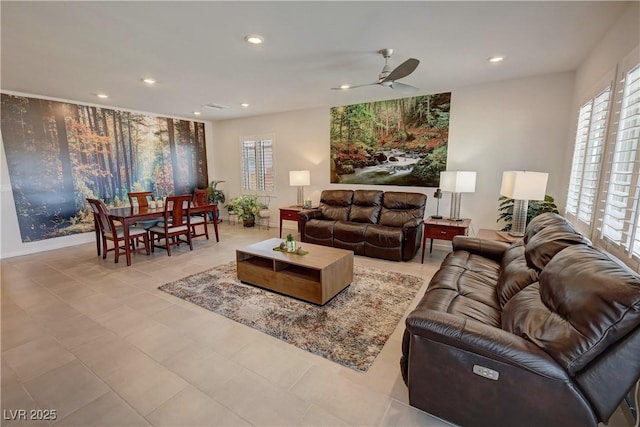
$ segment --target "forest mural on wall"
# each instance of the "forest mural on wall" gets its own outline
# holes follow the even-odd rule
[[[439,187],[439,174],[446,166],[451,92],[330,108],[331,183],[397,185],[435,187]]]
[[[93,230],[93,217],[85,199],[98,197],[110,206],[128,205],[127,193],[131,191],[153,191],[156,197],[192,192],[195,187],[206,188],[208,180],[205,145],[204,123],[154,116],[111,109],[1,94],[1,130],[22,241],[27,242],[85,232]]]

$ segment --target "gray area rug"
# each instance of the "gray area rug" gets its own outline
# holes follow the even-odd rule
[[[324,306],[319,306],[242,283],[236,277],[236,262],[231,262],[159,287],[163,291],[290,343],[300,348],[359,371],[367,371],[396,327],[416,293],[425,280],[416,276],[361,267],[354,267],[354,282]]]

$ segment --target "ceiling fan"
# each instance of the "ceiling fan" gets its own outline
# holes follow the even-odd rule
[[[334,87],[333,90],[342,90],[374,85],[379,85],[389,87],[401,93],[411,93],[415,92],[419,89],[413,86],[397,82],[397,80],[401,79],[411,74],[417,67],[420,61],[414,58],[410,58],[392,70],[388,63],[388,59],[393,55],[393,49],[383,49],[377,52],[385,58],[385,64],[376,82],[366,84],[350,86],[351,85],[343,85],[340,87]]]

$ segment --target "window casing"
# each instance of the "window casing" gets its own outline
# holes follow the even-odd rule
[[[591,238],[595,245],[601,247],[634,269],[640,272],[640,45],[617,65],[617,71],[613,70],[600,81],[600,91],[592,98],[583,104],[579,111],[576,136],[565,212],[567,217],[580,230]]]
[[[274,139],[271,135],[267,137],[246,137],[241,140],[241,153],[242,161],[241,165],[242,181],[242,187],[243,191],[261,192],[272,192],[274,189],[274,158],[273,153]]]

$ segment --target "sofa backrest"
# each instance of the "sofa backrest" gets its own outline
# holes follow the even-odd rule
[[[510,299],[524,288],[538,281],[538,271],[528,266],[525,257],[524,242],[520,241],[515,243],[504,252],[501,262],[500,271],[496,286],[496,294],[501,307],[503,308]]]
[[[539,221],[534,223],[533,227],[528,228],[526,235],[527,239],[525,245],[525,256],[528,266],[539,271],[543,270],[547,264],[557,253],[570,246],[577,245],[591,245],[590,240],[584,236],[573,227],[574,226],[562,217],[544,214],[539,217],[545,216]]]
[[[355,190],[353,197],[353,202],[349,213],[348,220],[353,222],[377,224],[379,218],[382,206],[383,191],[374,190]]]
[[[320,203],[319,207],[325,220],[326,219],[337,221],[347,221],[348,219],[354,192],[351,190],[324,190],[321,194]]]
[[[539,284],[532,285],[519,292],[505,305],[502,315],[502,328],[531,341],[551,355],[572,377],[614,344],[640,328],[640,276],[616,262],[603,252],[588,245],[574,245],[563,250],[551,259],[539,276]],[[637,371],[640,361],[636,356],[634,360],[619,363],[630,363]],[[618,371],[626,372],[622,365]]]
[[[545,212],[535,217],[527,224],[523,240],[526,244],[530,238],[531,238],[540,231],[545,228],[552,225],[558,225],[567,224],[572,227],[571,223],[565,218],[558,214],[551,212]]]
[[[401,192],[385,192],[383,198],[379,224],[394,227],[401,227],[410,220],[416,218],[423,218],[424,214],[427,196],[421,193]]]

